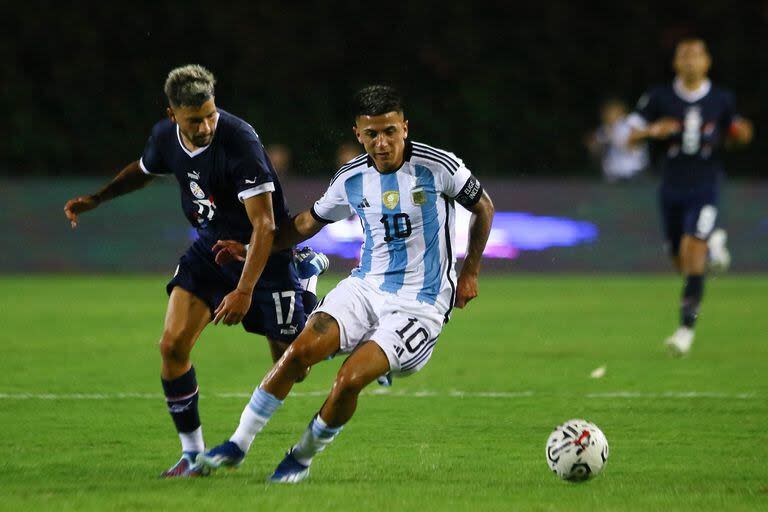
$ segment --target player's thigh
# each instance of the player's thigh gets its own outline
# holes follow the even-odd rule
[[[684,274],[691,275],[701,275],[705,273],[707,268],[708,246],[707,241],[698,238],[691,235],[685,234],[682,239],[680,253],[680,260],[681,270]]]
[[[161,344],[178,349],[191,349],[205,327],[211,321],[211,311],[207,303],[186,289],[176,286],[171,291],[165,318],[163,333]]]
[[[338,322],[327,313],[320,313],[312,316],[304,329],[294,341],[290,344],[262,383],[267,385],[266,389],[272,393],[271,387],[281,385],[281,380],[286,371],[294,372],[306,369],[332,356],[338,352],[340,347],[340,340]]]
[[[379,345],[389,360],[389,369],[392,373],[402,376],[406,376],[416,372],[423,368],[430,359],[442,329],[444,316],[435,308],[424,304],[414,302],[406,306],[385,308],[378,325],[369,338]]]
[[[682,271],[687,274],[701,274],[705,273],[708,251],[707,242],[716,225],[718,213],[718,209],[714,201],[706,199],[692,202],[685,214],[683,239],[681,245],[680,256]]]

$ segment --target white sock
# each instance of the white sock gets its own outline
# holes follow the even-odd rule
[[[203,452],[205,448],[203,437],[202,426],[193,431],[188,433],[179,433],[179,437],[181,442],[183,452]]]
[[[261,431],[282,402],[274,396],[258,387],[254,392],[248,405],[245,407],[241,416],[239,425],[234,433],[229,440],[236,443],[243,452],[247,453],[256,435]]]
[[[299,441],[293,448],[291,453],[298,462],[307,466],[310,465],[314,456],[325,449],[335,438],[344,426],[334,427],[329,427],[318,414],[313,419],[310,423]]]

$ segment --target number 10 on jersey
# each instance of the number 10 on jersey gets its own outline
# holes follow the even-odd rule
[[[380,222],[384,225],[385,233],[384,241],[388,243],[398,238],[403,239],[409,237],[412,232],[412,228],[409,216],[404,213],[397,213],[393,215],[384,214],[380,220]]]

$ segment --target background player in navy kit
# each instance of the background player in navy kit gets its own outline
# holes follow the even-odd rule
[[[253,128],[242,120],[216,107],[214,100],[214,76],[198,64],[171,70],[164,85],[169,102],[168,117],[154,126],[141,158],[125,167],[110,184],[97,193],[72,199],[65,205],[65,213],[75,228],[79,214],[97,207],[102,202],[144,187],[157,175],[175,175],[180,187],[182,208],[188,220],[197,230],[198,238],[181,258],[176,273],[167,286],[169,300],[160,347],[162,358],[162,382],[169,410],[180,436],[183,454],[179,462],[162,475],[169,477],[199,475],[199,468],[194,464],[195,456],[205,448],[198,410],[198,384],[189,355],[194,344],[208,322],[233,325],[241,322],[247,331],[266,335],[276,361],[305,325],[305,310],[313,309],[303,296],[290,249],[271,253],[276,225],[289,218],[281,187],[260,140]],[[222,261],[213,248],[219,238],[238,240],[251,246],[245,262]]]
[[[680,326],[666,342],[670,349],[681,356],[689,351],[693,341],[693,331],[703,293],[703,286],[707,263],[707,241],[716,225],[720,183],[724,174],[720,153],[724,142],[743,144],[750,143],[752,136],[752,123],[736,115],[733,94],[711,84],[707,77],[711,61],[705,42],[700,39],[685,39],[677,45],[674,60],[676,75],[673,84],[652,89],[641,98],[631,120],[634,129],[629,140],[631,144],[646,139],[656,139],[663,144],[662,180],[659,195],[665,236],[676,268],[686,277],[682,296]]]

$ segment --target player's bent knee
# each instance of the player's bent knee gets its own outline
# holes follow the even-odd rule
[[[189,344],[184,337],[165,331],[160,341],[159,346],[160,352],[163,360],[182,363],[188,360],[191,349]]]
[[[337,376],[334,386],[334,391],[343,395],[357,395],[364,389],[368,382],[363,375],[355,371],[353,371],[342,369]]]
[[[308,372],[308,368],[315,364],[316,360],[314,347],[307,343],[295,343],[290,346],[283,356],[288,364],[303,371],[304,377]]]

